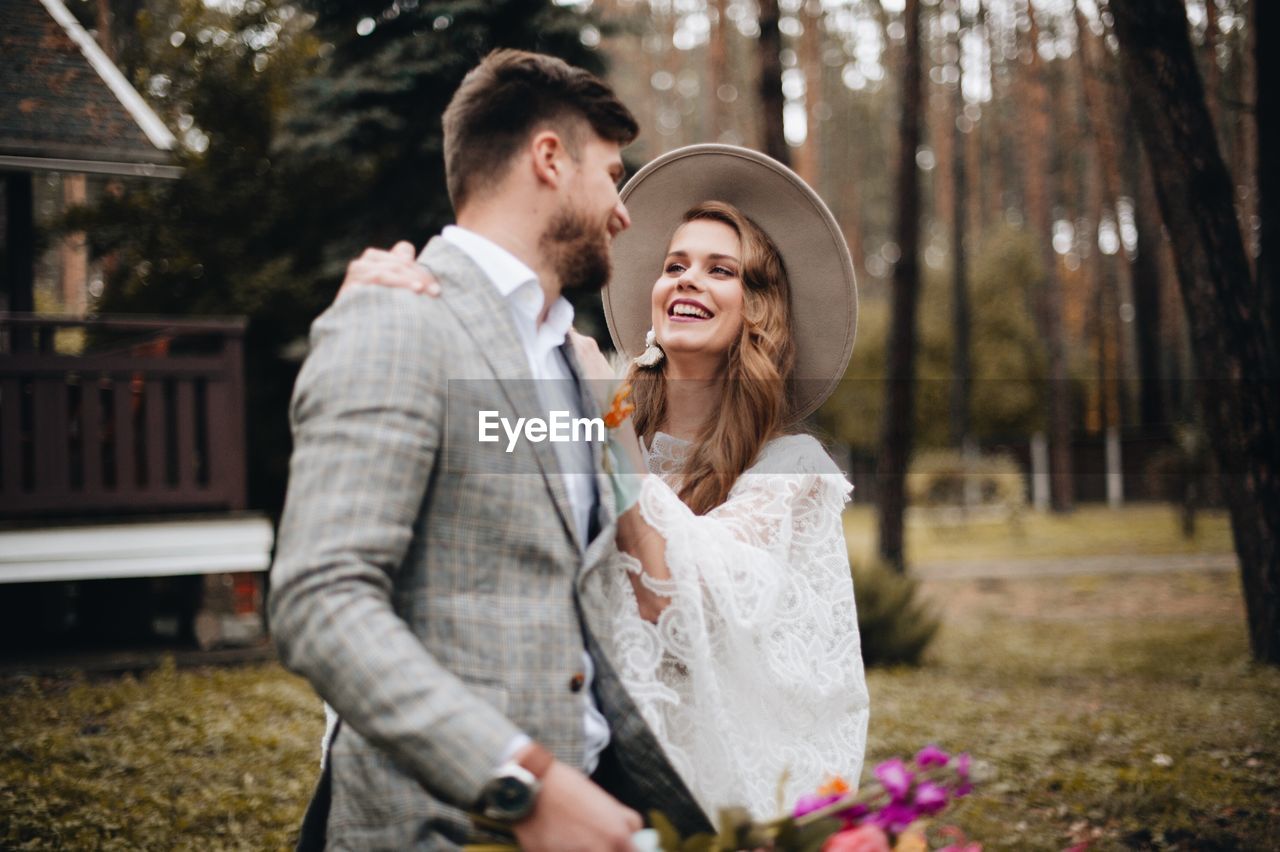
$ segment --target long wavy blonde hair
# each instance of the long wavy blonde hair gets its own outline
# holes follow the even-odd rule
[[[789,283],[781,255],[768,235],[735,207],[724,202],[710,201],[693,206],[682,218],[681,225],[700,219],[725,223],[737,233],[741,244],[740,278],[743,284],[743,326],[728,353],[726,374],[719,403],[698,434],[684,464],[678,496],[697,514],[704,514],[725,501],[738,477],[753,463],[764,444],[790,429],[788,387],[795,360],[795,346],[789,305]],[[650,368],[633,365],[629,372],[636,404],[635,421],[637,432],[649,443],[665,422],[667,394],[666,358]]]

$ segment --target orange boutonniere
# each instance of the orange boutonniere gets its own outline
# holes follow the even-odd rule
[[[616,428],[637,409],[635,405],[630,399],[632,388],[630,382],[624,382],[618,387],[613,396],[608,411],[604,414],[603,419],[607,428],[612,429]]]

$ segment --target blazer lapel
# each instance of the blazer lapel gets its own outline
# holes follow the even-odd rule
[[[597,533],[586,546],[583,564],[579,577],[579,584],[592,565],[604,558],[613,543],[616,531],[616,507],[614,502],[612,486],[604,469],[604,454],[605,442],[590,442],[598,501],[595,510]],[[582,378],[582,373],[572,343],[566,343],[561,349],[577,381],[580,409],[585,417],[592,418],[601,417],[600,407],[589,383]]]
[[[444,282],[441,299],[455,315],[462,327],[472,338],[493,372],[516,416],[547,415],[546,408],[539,396],[520,337],[507,305],[482,270],[461,250],[439,237],[433,237],[419,262]],[[578,540],[566,486],[553,448],[548,441],[529,443],[568,535],[576,544]]]

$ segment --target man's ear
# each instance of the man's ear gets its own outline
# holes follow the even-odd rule
[[[568,152],[559,135],[551,129],[544,129],[534,134],[529,144],[535,178],[541,184],[553,189],[558,187],[565,177],[565,161],[568,157]]]

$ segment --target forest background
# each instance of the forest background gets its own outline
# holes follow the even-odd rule
[[[1039,445],[1048,449],[1046,500],[1059,513],[1105,493],[1104,444],[1131,447],[1148,472],[1145,497],[1181,497],[1196,478],[1202,495],[1231,506],[1256,654],[1280,660],[1280,592],[1275,511],[1248,507],[1277,486],[1276,424],[1274,305],[1259,267],[1267,240],[1259,189],[1264,180],[1258,39],[1266,4],[1229,0],[1099,2],[1095,0],[600,0],[596,2],[363,0],[71,0],[72,8],[181,139],[182,179],[167,183],[93,183],[88,204],[65,213],[57,176],[42,186],[47,243],[87,236],[95,265],[92,312],[246,316],[251,503],[274,514],[281,504],[288,459],[287,399],[312,319],[331,301],[346,263],[364,247],[408,239],[419,245],[452,219],[444,189],[439,115],[463,74],[494,46],[540,49],[609,76],[645,129],[626,156],[632,169],[678,145],[715,140],[755,147],[791,164],[831,205],[855,257],[862,305],[858,344],[845,381],[813,425],[849,451],[862,496],[880,506],[880,556],[903,568],[904,475],[919,448],[1012,453],[1025,470]],[[1191,78],[1173,94],[1144,88],[1143,49],[1169,35],[1189,48]],[[1245,304],[1246,371],[1237,370],[1226,323],[1212,310],[1187,313],[1199,291],[1223,312]],[[1207,142],[1223,171],[1177,198],[1181,160]],[[1236,244],[1216,254],[1185,234],[1211,241],[1223,185]],[[1181,122],[1183,149],[1153,158],[1160,117]],[[604,337],[597,304],[578,305],[585,329]],[[1242,391],[1260,401],[1250,412],[1221,401]],[[40,291],[41,310],[59,310],[56,287]],[[1191,230],[1176,230],[1178,211],[1191,212]]]

